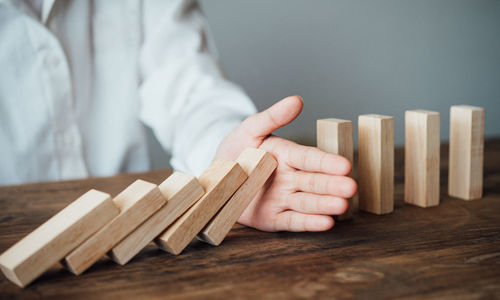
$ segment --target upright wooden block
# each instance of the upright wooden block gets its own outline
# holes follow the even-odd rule
[[[422,110],[405,111],[405,202],[422,207],[429,207],[439,205],[439,193],[440,147],[440,116],[438,112]]]
[[[209,167],[199,178],[199,181],[206,192],[204,196],[199,200],[184,214],[162,233],[155,241],[162,249],[176,255],[181,253],[194,238],[242,184],[247,178],[245,172],[236,162],[216,159]]]
[[[484,141],[484,108],[471,106],[462,105],[458,106],[452,106],[450,110],[450,139],[449,162],[449,180],[448,191],[449,195],[466,200],[478,199],[482,197],[483,181],[483,163]]]
[[[317,144],[318,148],[326,152],[340,155],[348,159],[353,165],[353,128],[352,121],[332,118],[324,119],[317,120]],[[337,216],[337,220],[341,221],[351,219],[354,212],[358,211],[358,197],[357,194],[352,198],[348,199],[349,203],[348,209],[344,214]],[[350,175],[352,176],[352,171]]]
[[[120,210],[120,214],[117,216],[73,251],[65,258],[64,263],[71,272],[77,275],[82,273],[114,246],[124,238],[161,207],[165,204],[166,200],[161,194],[156,185],[142,180],[137,180],[114,198],[113,201]]]
[[[95,190],[90,190],[55,215],[6,251],[0,257],[0,266],[7,278],[23,288],[59,261],[66,255],[108,222],[118,215],[119,210],[113,203],[109,195]]]
[[[248,178],[234,194],[217,214],[211,220],[198,236],[199,239],[214,245],[219,245],[223,240],[242,213],[252,200],[262,188],[277,166],[277,162],[272,155],[263,150],[252,148],[246,148],[239,156],[236,161],[243,169],[248,176]]]
[[[152,241],[156,237],[177,219],[203,195],[204,191],[201,185],[195,177],[185,174],[176,171],[158,186],[161,193],[168,202],[161,208],[112,249],[109,254],[112,259],[119,264],[124,265]]]
[[[370,114],[359,116],[358,121],[359,133],[358,154],[359,206],[361,210],[377,214],[384,214],[392,212],[394,207],[394,117]]]

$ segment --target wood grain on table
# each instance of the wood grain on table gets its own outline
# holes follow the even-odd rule
[[[354,215],[353,220],[339,223],[330,231],[321,233],[267,233],[236,225],[221,245],[217,247],[194,240],[182,254],[174,257],[151,244],[125,266],[120,266],[105,257],[80,276],[75,276],[58,265],[23,290],[1,276],[0,281],[0,299],[23,298],[174,298],[308,298],[336,298],[340,299],[361,298],[406,298],[495,299],[500,297],[500,140],[490,140],[485,143],[484,193],[482,200],[464,201],[447,197],[447,146],[442,146],[441,167],[441,203],[438,207],[422,208],[403,204],[403,153],[400,148],[395,154],[395,209],[393,213],[381,216],[360,212]],[[0,188],[0,252],[4,251],[76,198],[91,188],[107,192],[114,196],[138,178],[159,184],[171,171],[165,170],[138,174],[125,174],[112,177],[63,182],[20,185]]]

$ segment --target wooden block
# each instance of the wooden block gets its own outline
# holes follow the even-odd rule
[[[449,180],[448,191],[449,195],[466,200],[478,199],[482,197],[483,183],[483,163],[484,141],[484,108],[464,105],[452,106],[450,110],[450,135],[449,170]]]
[[[114,204],[108,194],[94,190],[90,190],[55,215],[6,251],[0,257],[0,266],[7,278],[23,288],[47,270],[99,229],[118,215],[119,210]]]
[[[168,203],[161,208],[112,249],[109,254],[112,259],[119,264],[124,265],[152,241],[156,237],[177,219],[203,195],[204,191],[201,185],[195,177],[185,174],[176,171],[158,186],[161,193]]]
[[[137,180],[114,198],[113,201],[120,210],[120,214],[112,220],[68,255],[63,262],[70,271],[77,275],[82,273],[114,246],[124,238],[161,207],[165,204],[166,200],[161,194],[156,185],[142,180]]]
[[[245,172],[236,162],[216,159],[209,167],[199,178],[199,181],[206,192],[204,196],[199,200],[184,214],[162,233],[155,241],[161,249],[176,255],[181,253],[194,238],[242,184],[247,178]]]
[[[353,150],[353,128],[352,121],[332,118],[324,119],[317,120],[317,144],[318,148],[326,152],[340,155],[348,159],[353,164],[354,151]],[[358,211],[358,198],[357,194],[352,198],[348,199],[349,205],[348,210],[343,214],[336,217],[339,221],[351,219],[354,212]],[[352,178],[352,171],[350,175]]]
[[[376,214],[384,214],[392,212],[394,207],[394,117],[370,114],[358,116],[359,138],[358,151],[359,209]]]
[[[422,110],[405,111],[405,202],[411,204],[422,207],[429,207],[439,205],[439,194],[440,180],[439,176],[440,164],[440,114],[437,112]]]
[[[250,148],[246,148],[239,156],[236,161],[242,168],[249,177],[234,194],[217,214],[211,220],[198,236],[199,239],[214,245],[219,245],[248,205],[262,188],[277,166],[277,162],[272,155],[260,149]]]

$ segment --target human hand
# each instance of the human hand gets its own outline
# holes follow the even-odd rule
[[[262,112],[249,117],[244,121],[222,141],[217,150],[216,157],[231,160],[235,160],[240,153],[247,147],[261,148],[273,155],[278,162],[277,168],[266,184],[245,210],[239,219],[239,223],[265,231],[322,231],[330,229],[334,224],[332,216],[344,213],[348,206],[347,198],[352,197],[356,192],[357,186],[355,181],[347,176],[351,170],[351,164],[347,159],[341,156],[324,152],[314,147],[308,147],[271,135],[273,131],[292,122],[301,112],[303,105],[302,99],[296,95],[284,99]]]

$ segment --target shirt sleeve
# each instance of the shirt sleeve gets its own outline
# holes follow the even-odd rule
[[[211,40],[207,24],[196,1],[143,1],[143,42],[140,51],[139,65],[140,71],[140,120],[151,128],[161,144],[172,156],[170,163],[174,169],[198,176],[210,163],[221,140],[239,124],[246,117],[256,112],[255,106],[241,88],[225,79],[217,63],[215,49]]]

